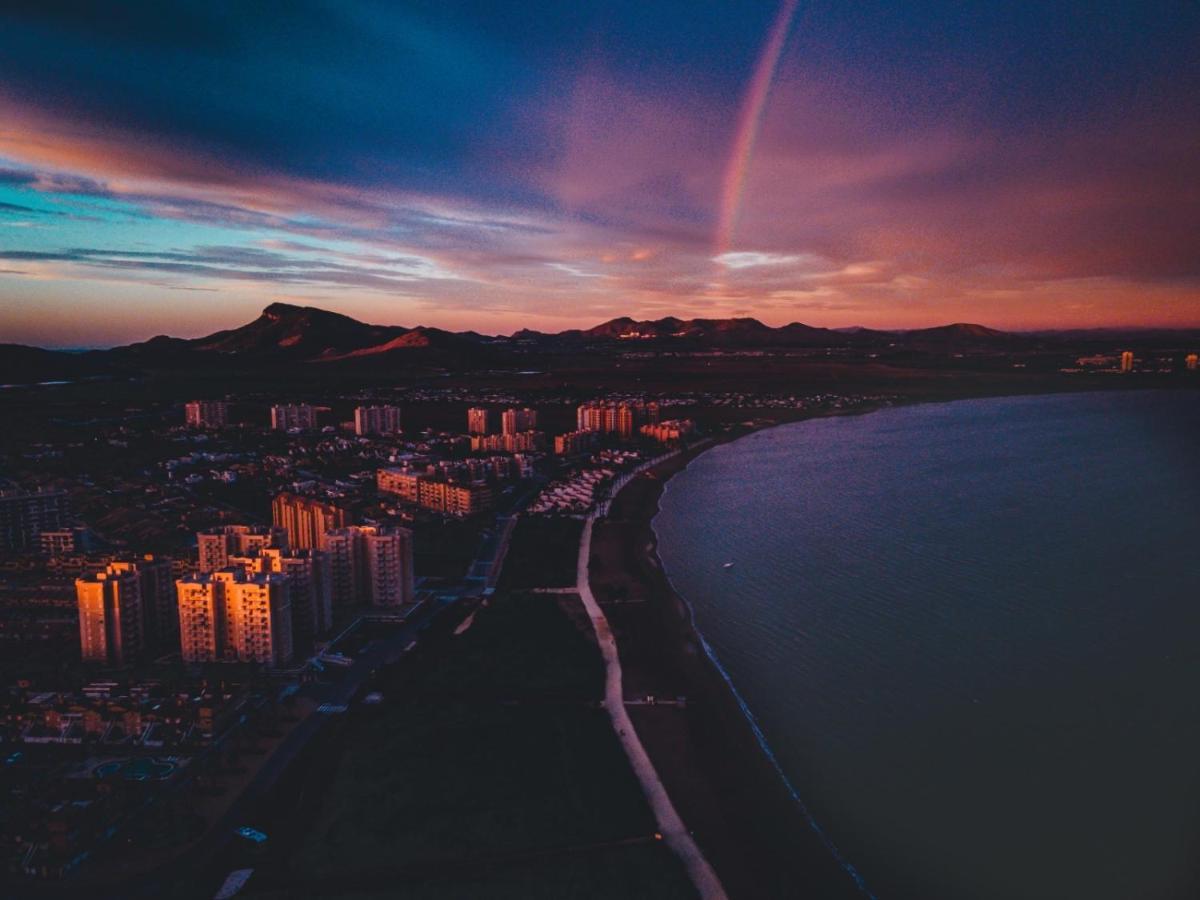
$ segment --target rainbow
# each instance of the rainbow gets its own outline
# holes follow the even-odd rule
[[[747,172],[775,71],[799,0],[783,0],[758,60],[741,108],[735,140],[723,177],[719,217],[715,241],[715,256],[720,256],[729,250],[743,194]]]

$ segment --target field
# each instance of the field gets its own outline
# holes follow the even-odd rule
[[[314,766],[310,777],[320,798],[307,804],[310,821],[295,821],[289,856],[266,866],[250,885],[250,896],[282,896],[301,891],[320,896],[392,896],[424,898],[477,896],[527,898],[692,897],[692,889],[675,857],[654,835],[655,824],[602,708],[602,664],[588,634],[575,624],[583,612],[573,595],[498,594],[490,607],[480,610],[468,630],[378,681],[385,703],[352,711],[328,756],[332,767]]]

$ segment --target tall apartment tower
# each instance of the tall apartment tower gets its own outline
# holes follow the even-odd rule
[[[278,573],[249,574],[236,566],[216,572],[194,575],[176,582],[182,657],[188,663],[224,661],[256,662],[278,669],[290,662],[293,655],[290,584],[287,577]]]
[[[388,405],[358,406],[355,411],[355,433],[359,436],[396,434],[401,432],[401,411],[399,407]]]
[[[1185,358],[1185,366],[1188,371],[1196,371],[1200,365],[1200,355],[1194,353],[1190,353]]]
[[[271,573],[247,575],[225,583],[226,642],[226,657],[242,662],[254,662],[277,668],[290,663],[293,657],[293,632],[290,581],[285,574]]]
[[[319,550],[301,550],[289,552],[275,547],[267,547],[243,557],[230,556],[230,564],[258,574],[278,573],[286,576],[289,580],[291,599],[294,647],[307,651],[316,635],[332,628],[332,575],[327,552]]]
[[[328,550],[334,600],[341,605],[363,602],[378,606],[398,606],[412,602],[414,591],[413,546],[412,533],[408,529],[368,526],[355,526],[332,531],[327,535],[326,544]]]
[[[467,429],[469,434],[488,434],[493,430],[492,425],[492,411],[486,408],[470,408],[467,412]]]
[[[1125,351],[1121,353],[1120,362],[1120,371],[1124,373],[1130,373],[1133,371],[1134,363],[1134,353],[1131,351]]]
[[[600,403],[592,402],[580,405],[577,409],[577,430],[583,432],[615,433],[626,440],[632,437],[638,424],[639,410],[631,403]]]
[[[177,634],[178,622],[175,607],[174,579],[171,560],[147,554],[135,561],[115,561],[107,567],[113,571],[134,573],[138,579],[142,615],[143,645],[149,652],[166,652],[178,646]]]
[[[194,575],[178,580],[176,584],[181,654],[184,662],[193,663],[216,662],[222,660],[225,641],[224,597],[222,588],[213,574],[206,573]]]
[[[294,549],[323,549],[325,534],[332,530],[345,527],[350,524],[350,515],[346,510],[326,502],[296,494],[282,493],[273,499],[272,509],[274,525],[287,533],[287,546]]]
[[[233,556],[248,556],[265,547],[275,547],[287,550],[289,546],[287,530],[279,526],[266,527],[239,525],[225,525],[197,533],[198,567],[200,572],[212,572],[226,567]]]
[[[129,663],[142,652],[144,645],[143,618],[140,581],[137,572],[122,564],[110,564],[105,570],[75,580],[80,625],[81,655],[84,661],[119,666]]]
[[[288,431],[293,429],[304,430],[316,430],[316,408],[308,404],[282,404],[271,406],[271,426],[273,430]]]
[[[501,413],[501,429],[503,435],[515,435],[534,430],[537,425],[537,412],[529,408],[520,409],[512,408]]]
[[[23,550],[36,546],[43,531],[62,531],[68,517],[68,502],[66,492],[58,490],[43,490],[31,491],[13,489],[0,491],[0,549]]]
[[[191,401],[185,404],[185,422],[187,426],[194,428],[222,428],[228,425],[228,403],[224,401],[205,401]]]

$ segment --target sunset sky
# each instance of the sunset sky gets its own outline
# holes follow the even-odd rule
[[[499,332],[588,326],[611,317],[752,315],[770,323],[906,328],[966,320],[1002,328],[1200,324],[1200,6],[1193,2],[795,2],[363,2],[80,4],[44,1],[0,13],[0,341],[56,346],[107,346],[165,333],[189,337],[240,324],[275,300],[321,306],[374,322]]]

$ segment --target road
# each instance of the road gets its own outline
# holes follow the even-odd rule
[[[703,900],[726,900],[727,896],[720,881],[674,807],[635,729],[626,709],[618,648],[607,619],[591,591],[589,577],[591,537],[596,515],[591,515],[586,521],[581,540],[577,566],[577,589],[592,623],[605,665],[605,706],[615,730],[654,814],[666,842],[683,862],[690,878]]]

